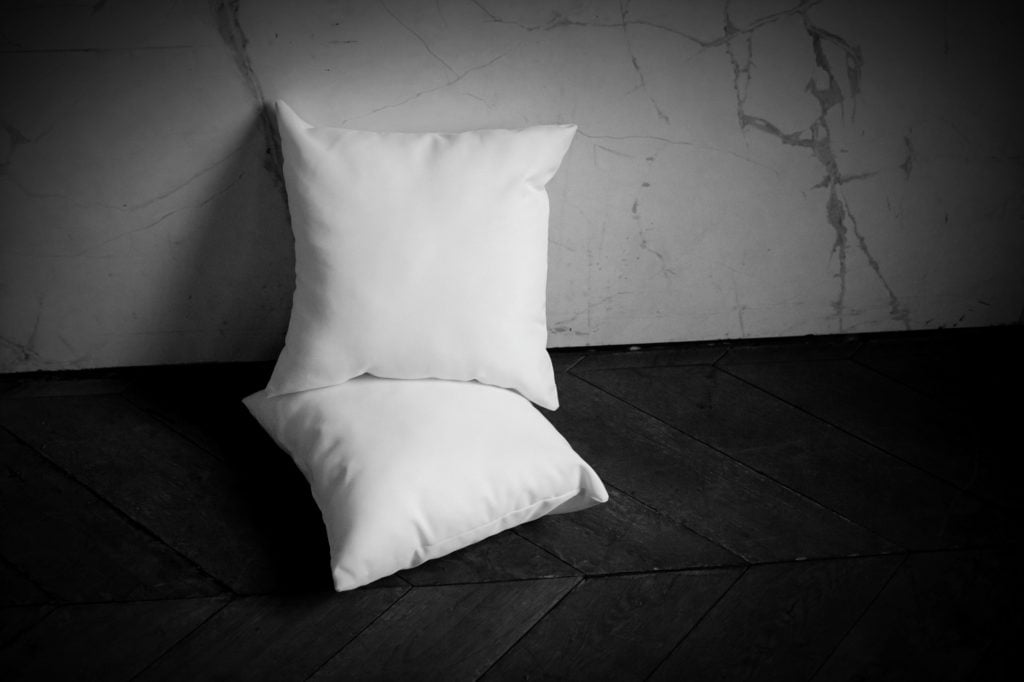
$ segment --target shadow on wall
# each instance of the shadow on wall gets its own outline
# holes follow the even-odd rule
[[[218,177],[209,179],[213,193],[203,202],[205,213],[198,217],[190,238],[171,254],[170,277],[163,300],[165,306],[159,315],[172,328],[185,330],[189,347],[183,347],[177,334],[154,335],[150,354],[167,362],[223,362],[273,359],[283,344],[294,281],[294,257],[283,178],[280,165],[280,143],[273,120],[273,105],[263,105],[246,127],[243,143],[217,168]]]

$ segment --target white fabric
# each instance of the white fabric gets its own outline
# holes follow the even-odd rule
[[[303,471],[321,510],[329,538],[335,589],[347,590],[451,552],[506,529],[548,514],[579,510],[607,500],[607,492],[596,474],[528,401],[512,391],[472,382],[433,380],[387,380],[366,375],[337,386],[271,397],[263,390],[244,399],[249,410]]]
[[[548,198],[545,186],[557,170],[576,132],[573,125],[538,126],[519,130],[486,130],[454,134],[375,133],[309,125],[281,101],[277,106],[284,156],[284,170],[295,242],[296,286],[286,341],[267,389],[273,395],[338,384],[364,373],[399,379],[435,378],[478,381],[515,390],[545,408],[557,409],[557,393],[547,350],[546,301]]]

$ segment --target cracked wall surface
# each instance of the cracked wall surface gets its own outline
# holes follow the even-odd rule
[[[282,343],[293,281],[291,247],[275,123],[267,103],[282,97],[311,122],[374,130],[454,130],[561,122],[578,123],[579,134],[552,185],[548,320],[552,347],[897,330],[1018,323],[1024,306],[1024,134],[1018,120],[1024,85],[1017,74],[1015,5],[847,0],[434,0],[301,0],[181,0],[151,3],[83,1],[18,3],[0,15],[0,191],[0,371],[273,358]]]

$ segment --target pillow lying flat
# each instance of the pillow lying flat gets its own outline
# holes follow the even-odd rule
[[[549,204],[545,187],[557,170],[577,129],[570,125],[539,126],[517,130],[485,130],[454,134],[375,133],[309,125],[284,103],[277,102],[284,157],[284,172],[295,242],[296,286],[286,342],[266,390],[274,395],[334,385],[365,373],[387,378],[472,380],[512,389],[547,409],[557,409],[557,394],[547,350],[546,291]]]
[[[596,474],[527,400],[512,391],[476,383],[438,380],[392,380],[363,376],[337,386],[271,397],[264,390],[244,399],[249,410],[284,450],[288,452],[308,480],[324,520],[329,540],[334,583],[337,591],[351,589],[469,545],[501,531],[548,514],[576,511],[607,500],[607,492]]]

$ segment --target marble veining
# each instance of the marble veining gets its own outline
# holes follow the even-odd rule
[[[282,197],[286,202],[286,196],[282,168],[282,155],[280,141],[276,133],[276,124],[272,107],[267,101],[258,77],[253,68],[247,52],[248,39],[241,24],[239,15],[241,0],[210,0],[210,6],[220,35],[233,57],[239,73],[252,97],[252,102],[258,114],[259,133],[266,147],[266,153],[264,167],[274,180]]]
[[[1019,323],[1024,313],[1022,155],[1024,135],[1016,124],[1023,85],[1015,75],[1013,9],[847,0],[434,0],[301,0],[188,0],[159,4],[105,0],[78,4],[36,3],[0,9],[0,79],[8,96],[0,104],[0,369],[11,371],[273,357],[283,338],[293,281],[290,233],[272,101],[282,97],[312,122],[377,130],[448,130],[573,121],[580,132],[552,184],[548,320],[552,346],[621,344]]]

